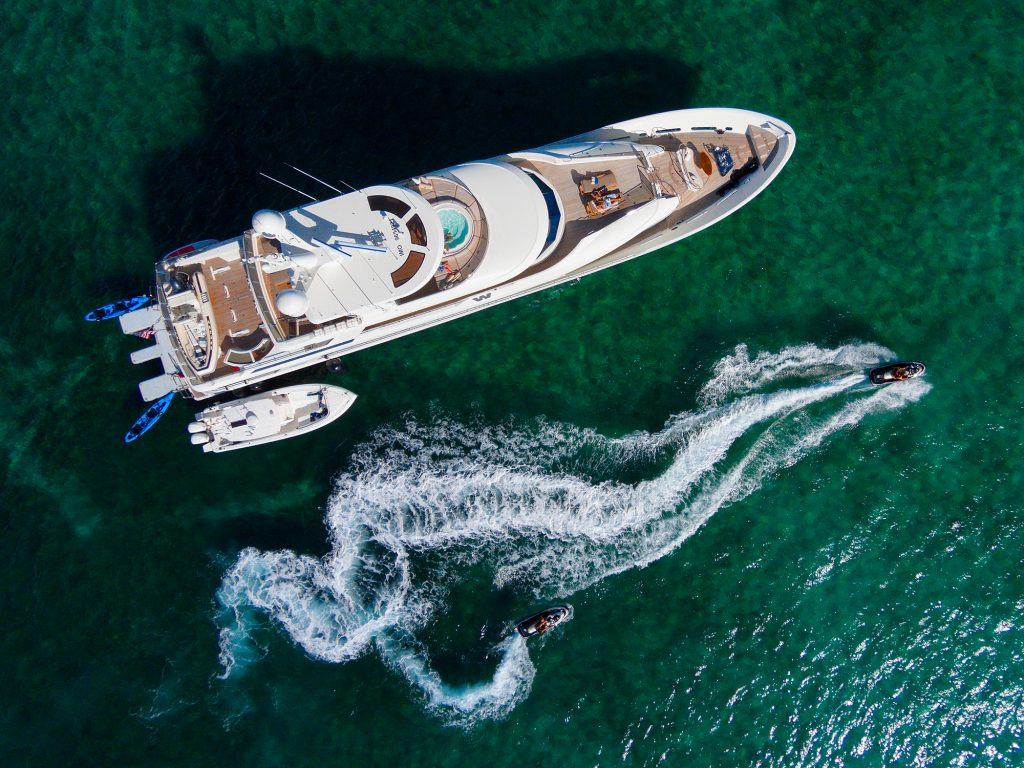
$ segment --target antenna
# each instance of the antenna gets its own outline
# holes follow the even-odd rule
[[[326,187],[340,194],[344,194],[342,191],[305,171],[288,163],[284,163],[289,167],[316,181]]]
[[[302,195],[316,203],[317,199],[310,195],[262,172],[258,172],[261,176]]]

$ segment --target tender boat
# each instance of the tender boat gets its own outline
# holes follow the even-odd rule
[[[202,446],[204,452],[221,452],[263,444],[299,435],[327,425],[347,411],[356,399],[356,395],[350,391],[339,387],[314,384],[280,388],[249,397],[210,407],[197,414],[195,421],[188,426],[192,444]]]
[[[150,429],[160,418],[165,413],[174,397],[175,393],[172,392],[165,395],[151,405],[136,421],[125,435],[124,440],[125,444],[133,442]]]
[[[550,607],[517,622],[515,628],[522,637],[527,638],[544,634],[572,616],[572,607],[564,605]]]
[[[155,265],[156,305],[121,317],[124,333],[145,332],[155,344],[132,355],[133,363],[159,359],[164,372],[139,384],[143,398],[150,402],[173,390],[198,400],[215,398],[570,281],[664,247],[704,230],[752,201],[778,176],[792,155],[797,141],[792,127],[775,117],[741,108],[702,108],[671,111],[625,120],[542,146],[465,163],[345,193],[303,171],[303,183],[322,183],[325,193],[286,211],[257,210],[245,232],[221,241],[201,241],[171,252]],[[684,258],[675,268],[679,281],[693,280]],[[758,215],[769,218],[779,213],[766,203]]]
[[[120,300],[89,311],[84,316],[85,321],[99,321],[113,318],[136,310],[141,308],[152,301],[151,297],[147,296],[139,296],[128,299]]]
[[[874,368],[869,371],[869,377],[872,384],[881,385],[904,381],[919,377],[926,372],[926,367],[923,363],[915,361],[901,361]]]

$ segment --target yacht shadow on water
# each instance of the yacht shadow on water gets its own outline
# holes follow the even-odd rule
[[[259,176],[260,170],[318,197],[335,194],[284,165],[288,162],[343,190],[339,178],[357,187],[394,181],[459,163],[544,144],[629,117],[690,106],[699,72],[681,61],[649,53],[626,51],[583,56],[519,69],[489,71],[427,65],[396,58],[327,57],[306,48],[286,48],[232,62],[218,61],[199,32],[192,32],[192,43],[203,57],[201,121],[205,132],[194,142],[153,156],[145,174],[146,205],[153,242],[165,250],[205,237],[224,238],[245,228],[253,211],[262,208],[286,209],[301,204],[306,199]],[[615,68],[601,67],[600,61],[615,61]]]

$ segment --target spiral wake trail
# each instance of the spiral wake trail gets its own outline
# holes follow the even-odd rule
[[[929,384],[919,379],[880,389],[865,384],[864,370],[893,354],[873,344],[850,344],[832,350],[806,345],[751,357],[743,344],[716,364],[712,379],[702,388],[699,410],[672,415],[662,430],[608,438],[588,429],[540,420],[526,424],[468,424],[440,417],[381,429],[355,450],[348,469],[338,475],[325,517],[332,551],[322,559],[290,552],[242,551],[219,588],[221,660],[226,678],[254,659],[250,628],[260,615],[270,616],[312,657],[337,664],[374,651],[418,692],[427,708],[451,724],[470,725],[478,720],[503,717],[528,695],[535,673],[525,642],[512,636],[495,647],[499,660],[492,680],[472,686],[449,687],[430,665],[428,650],[413,637],[434,617],[450,610],[446,591],[471,565],[484,564],[497,587],[510,587],[542,597],[566,597],[622,571],[645,566],[671,553],[721,508],[755,493],[769,477],[803,459],[838,431],[854,427],[870,414],[898,409],[928,393]],[[625,466],[647,468],[647,478],[633,484],[592,478]]]

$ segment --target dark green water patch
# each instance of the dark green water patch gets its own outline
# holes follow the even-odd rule
[[[6,3],[0,41],[9,72],[0,112],[0,225],[7,245],[2,298],[0,417],[5,632],[0,646],[8,704],[0,715],[0,758],[6,764],[259,765],[515,763],[542,742],[550,759],[568,765],[1007,765],[1019,758],[1023,696],[1015,675],[1022,646],[1020,401],[1022,187],[1013,181],[1022,158],[1021,8],[1006,3],[805,5],[718,3],[713,10],[658,2],[593,10],[558,2],[524,6],[270,5],[255,9]],[[928,397],[892,413],[872,415],[714,517],[670,556],[574,594],[575,619],[531,655],[537,671],[532,693],[505,718],[466,730],[446,728],[402,677],[372,652],[344,665],[313,660],[272,620],[258,632],[266,654],[236,678],[219,682],[215,593],[237,553],[248,546],[320,555],[329,550],[322,518],[336,476],[376,430],[441,414],[477,414],[485,425],[544,417],[613,437],[660,430],[672,414],[694,409],[716,362],[743,342],[754,352],[810,342],[829,347],[857,338],[928,362]],[[333,182],[375,183],[550,141],[615,120],[678,106],[746,106],[785,118],[799,134],[795,158],[768,190],[743,211],[679,245],[570,285],[352,356],[342,383],[361,395],[346,419],[303,440],[215,458],[191,450],[183,434],[192,409],[178,401],[156,429],[129,451],[119,441],[140,408],[127,355],[141,344],[78,320],[86,309],[149,286],[154,259],[185,241],[240,232],[256,208],[293,206],[299,200],[257,175],[291,163]],[[532,606],[530,594],[495,589],[484,569],[455,592],[453,613],[476,616],[471,631],[437,635],[439,657],[454,648],[477,660],[479,627]]]

